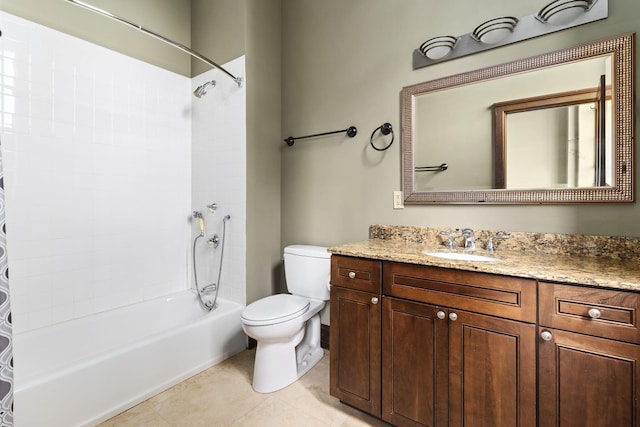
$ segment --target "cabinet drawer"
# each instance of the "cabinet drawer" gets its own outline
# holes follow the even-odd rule
[[[640,333],[638,325],[638,312],[640,301],[638,293],[607,289],[603,289],[539,282],[539,325],[634,343],[640,343]]]
[[[383,294],[392,296],[485,314],[532,323],[536,322],[537,305],[536,300],[536,284],[534,280],[425,266],[390,262],[384,262]]]
[[[331,284],[337,286],[374,293],[381,294],[381,278],[382,262],[376,260],[334,255],[331,258]]]

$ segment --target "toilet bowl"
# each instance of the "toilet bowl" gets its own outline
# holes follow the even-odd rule
[[[320,312],[329,298],[328,286],[330,270],[330,255],[324,247],[300,245],[287,246],[284,252],[285,276],[290,294],[279,294],[260,299],[245,307],[241,316],[241,322],[244,332],[257,341],[254,369],[253,387],[256,392],[266,393],[276,391],[294,382],[315,365],[323,357],[323,351],[320,345]]]

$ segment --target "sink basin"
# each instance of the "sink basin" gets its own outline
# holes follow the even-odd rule
[[[453,260],[464,261],[483,262],[492,261],[496,261],[500,260],[497,258],[486,256],[469,253],[451,252],[425,252],[426,255],[441,258]]]

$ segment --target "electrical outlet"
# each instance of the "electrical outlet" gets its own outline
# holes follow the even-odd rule
[[[401,191],[394,191],[393,198],[394,196],[394,201],[393,208],[396,209],[403,209],[404,207],[403,196],[403,192]]]

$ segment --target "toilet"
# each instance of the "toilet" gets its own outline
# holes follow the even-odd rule
[[[323,357],[323,350],[320,345],[320,312],[329,299],[330,257],[326,247],[302,245],[292,245],[284,248],[284,261],[287,289],[292,294],[278,294],[263,298],[248,305],[241,314],[241,322],[244,332],[257,341],[254,366],[253,389],[261,393],[269,393],[285,387],[294,382],[315,365]]]

